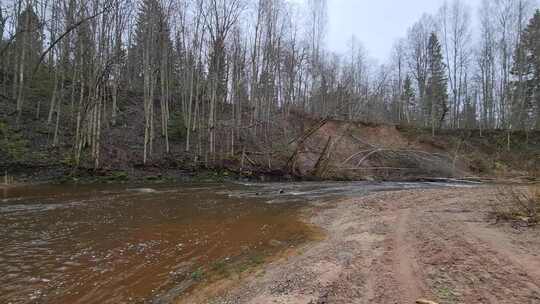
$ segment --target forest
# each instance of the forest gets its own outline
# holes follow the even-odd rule
[[[448,304],[463,303],[540,303],[540,0],[0,0],[0,303],[108,304],[131,303],[221,304],[264,303],[311,304],[386,303]],[[368,51],[378,44],[370,35],[385,41],[387,55]],[[359,25],[355,30],[335,28],[335,18]],[[330,43],[341,32],[342,47]],[[361,23],[375,23],[363,29]]]
[[[257,147],[258,153],[271,153],[282,150],[298,135],[287,121],[331,119],[335,120],[400,125],[429,130],[433,135],[444,130],[465,130],[517,132],[528,132],[540,129],[540,11],[533,0],[483,0],[477,11],[464,0],[447,1],[438,11],[425,14],[407,29],[407,35],[395,41],[391,56],[383,64],[373,60],[362,45],[360,37],[351,37],[348,52],[341,54],[331,52],[326,44],[328,9],[326,0],[291,1],[280,0],[5,0],[0,2],[0,129],[2,135],[1,160],[6,163],[53,157],[70,166],[104,167],[119,159],[142,165],[168,157],[182,157],[195,164],[212,165]]]

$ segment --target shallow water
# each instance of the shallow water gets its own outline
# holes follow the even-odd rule
[[[139,303],[164,301],[180,294],[214,265],[232,264],[245,257],[263,255],[277,251],[309,239],[312,230],[298,218],[299,209],[309,201],[359,195],[371,192],[409,188],[440,186],[436,184],[316,183],[275,183],[271,184],[193,184],[158,186],[124,185],[58,186],[44,185],[0,190],[0,299],[0,303]]]

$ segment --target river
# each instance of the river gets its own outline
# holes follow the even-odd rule
[[[243,183],[158,185],[39,185],[0,189],[0,303],[150,303],[168,302],[207,278],[241,272],[264,261],[268,256],[311,239],[315,230],[300,220],[300,211],[312,201],[367,194],[371,192],[424,187],[436,187],[442,184],[385,183],[283,183],[257,184]]]

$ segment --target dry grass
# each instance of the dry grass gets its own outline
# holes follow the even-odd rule
[[[503,187],[499,189],[498,200],[498,204],[494,208],[494,215],[497,221],[503,221],[524,224],[527,226],[534,226],[540,224],[540,184],[536,184],[525,187],[517,187],[513,186]]]

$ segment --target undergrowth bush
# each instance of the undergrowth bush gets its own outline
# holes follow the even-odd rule
[[[0,120],[0,152],[7,156],[9,160],[13,161],[18,161],[22,160],[27,152],[27,147],[28,143],[21,135],[21,134],[10,129],[6,123]]]
[[[540,224],[540,184],[535,184],[525,188],[521,187],[514,187],[510,186],[500,188],[498,196],[498,203],[494,208],[494,214],[497,221],[518,222],[526,224],[528,226],[534,226]]]

